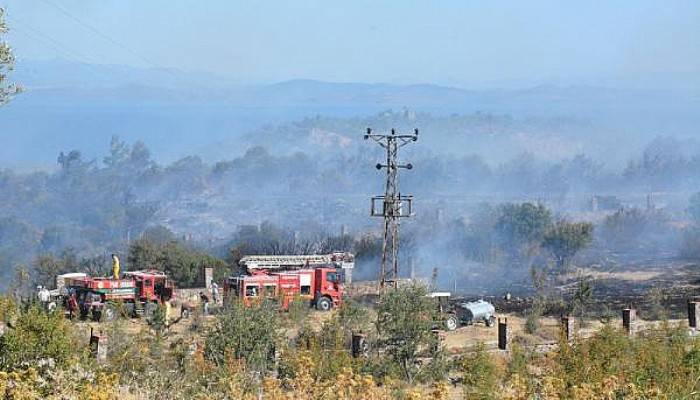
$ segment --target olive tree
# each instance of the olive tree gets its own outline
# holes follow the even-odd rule
[[[502,204],[497,211],[497,217],[495,229],[502,250],[506,251],[514,261],[529,265],[539,252],[543,237],[552,225],[551,211],[543,205],[526,202],[521,204]]]
[[[560,220],[553,225],[545,234],[542,242],[542,246],[550,251],[554,257],[559,271],[568,267],[572,258],[580,251],[590,244],[592,240],[593,228],[593,224],[586,222],[569,222],[565,220]]]

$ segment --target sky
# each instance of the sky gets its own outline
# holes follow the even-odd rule
[[[651,87],[700,87],[700,2],[631,0],[571,2],[559,1],[341,1],[119,0],[0,0],[11,32],[6,36],[20,61],[58,58],[81,62],[210,72],[243,83],[265,83],[296,79],[354,82],[433,83],[467,88],[528,86],[534,84],[590,84]]]

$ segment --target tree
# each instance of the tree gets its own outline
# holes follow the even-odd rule
[[[0,7],[0,105],[7,103],[13,95],[18,93],[20,89],[14,84],[7,82],[7,75],[13,68],[14,62],[14,58],[11,47],[7,43],[2,40],[4,35],[8,30],[3,18],[4,13],[4,9]]]
[[[64,266],[61,260],[57,259],[51,254],[44,254],[46,255],[41,255],[35,259],[32,266],[33,267],[34,283],[47,287],[53,287],[56,276],[65,272]]]
[[[551,251],[555,258],[558,269],[565,269],[573,257],[581,250],[590,244],[592,240],[593,224],[586,222],[569,222],[565,220],[560,220],[555,223],[553,227],[546,232],[541,246]]]
[[[82,159],[82,153],[77,150],[72,150],[66,154],[62,151],[57,158],[57,162],[61,167],[64,172],[68,173],[75,170],[79,170],[80,168],[84,167],[85,164]]]
[[[28,268],[24,265],[19,265],[14,268],[14,275],[10,283],[9,288],[9,293],[16,299],[20,300],[24,298],[29,298],[33,293],[32,291],[30,274]]]
[[[379,236],[371,234],[365,234],[360,237],[355,243],[353,247],[354,253],[357,260],[373,260],[377,259],[381,256],[382,244],[381,238]]]
[[[151,159],[151,154],[145,143],[139,140],[134,143],[132,147],[130,152],[128,161],[131,168],[137,172],[143,172],[155,166],[155,162]]]
[[[110,143],[110,154],[104,157],[103,162],[108,168],[118,168],[122,167],[126,164],[129,159],[130,149],[129,145],[124,142],[117,136],[112,136]]]
[[[436,319],[437,308],[431,298],[427,297],[427,290],[425,286],[414,284],[409,286],[390,291],[382,297],[378,309],[377,330],[380,337],[379,343],[385,347],[386,353],[394,365],[408,382],[413,382],[420,371],[415,363],[423,350],[437,347],[436,339],[431,331]]]
[[[163,244],[174,241],[176,240],[176,236],[171,230],[166,227],[162,225],[156,225],[145,229],[142,234],[142,238],[147,240],[155,244]]]
[[[518,261],[527,260],[528,265],[532,258],[537,255],[545,233],[549,230],[552,224],[551,211],[541,204],[525,203],[521,204],[505,204],[500,207],[497,212],[498,217],[495,225],[495,229],[501,243],[501,248]]]
[[[144,238],[133,242],[129,247],[128,266],[129,270],[152,269],[163,271],[181,287],[192,287],[198,284],[201,277],[201,272],[204,267],[214,267],[215,279],[222,279],[227,275],[228,269],[225,261],[190,248],[176,241],[158,244]]]

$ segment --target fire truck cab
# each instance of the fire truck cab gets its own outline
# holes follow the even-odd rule
[[[280,301],[281,308],[287,310],[290,302],[298,298],[308,302],[319,310],[326,311],[341,304],[343,290],[340,275],[336,268],[330,267],[316,267],[289,271],[271,272],[264,270],[257,270],[248,275],[242,275],[228,278],[224,284],[224,297],[234,296],[242,300],[246,304],[265,299],[276,299]]]
[[[172,298],[174,290],[174,284],[169,280],[165,274],[159,271],[151,270],[146,271],[133,271],[125,272],[124,276],[134,280],[136,288],[136,293],[139,299],[143,302],[156,302],[161,303]]]

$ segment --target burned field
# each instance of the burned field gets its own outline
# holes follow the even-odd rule
[[[620,309],[631,306],[637,308],[642,318],[647,319],[674,318],[681,318],[685,315],[687,301],[697,295],[700,284],[700,264],[679,260],[665,260],[661,261],[643,262],[613,267],[602,267],[583,270],[584,276],[590,276],[594,292],[590,307],[593,312],[602,313],[611,311],[617,314]],[[569,282],[562,288],[570,297],[576,289],[576,282]]]
[[[545,308],[544,315],[556,316],[568,313],[572,302],[576,295],[580,282],[585,281],[591,287],[591,294],[586,306],[588,316],[594,318],[617,317],[621,309],[628,307],[636,308],[641,318],[649,320],[684,318],[687,308],[687,301],[695,297],[700,289],[700,265],[695,262],[677,259],[632,262],[616,265],[592,265],[558,277],[546,294],[552,299]],[[500,292],[483,295],[461,294],[454,299],[455,302],[480,298],[487,300],[495,304],[499,312],[508,313],[523,313],[531,309],[536,297],[531,285],[523,281],[522,285],[511,285]],[[504,293],[511,293],[511,300],[504,299]]]

